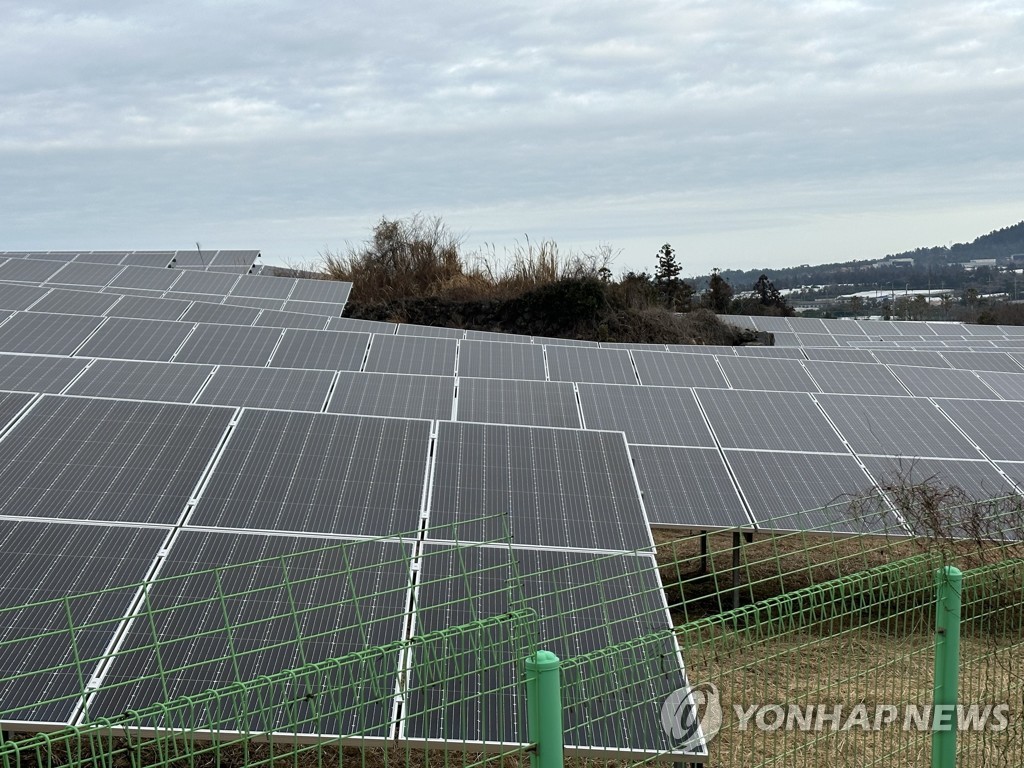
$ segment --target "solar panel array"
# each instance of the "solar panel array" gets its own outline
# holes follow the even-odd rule
[[[569,656],[668,627],[654,560],[651,527],[909,531],[890,506],[868,516],[829,502],[885,483],[901,460],[979,493],[1011,490],[1024,479],[1024,446],[1016,429],[1024,414],[1024,340],[1014,329],[933,328],[924,324],[753,318],[753,323],[794,346],[748,348],[647,345],[605,345],[341,318],[349,285],[251,273],[256,252],[86,253],[0,255],[0,455],[0,552],[45,557],[54,525],[85,546],[85,564],[105,585],[235,563],[315,548],[340,537],[360,542],[348,589],[380,613],[372,638],[337,631],[320,647],[251,654],[245,669],[225,670],[203,662],[221,657],[222,640],[199,642],[194,627],[218,637],[220,617],[191,613],[183,596],[211,588],[202,576],[184,577],[178,592],[157,590],[147,599],[166,608],[159,627],[113,626],[125,651],[104,673],[104,681],[125,684],[90,701],[90,717],[243,677],[404,637],[412,576],[400,567],[373,568],[432,553],[417,604],[417,632],[509,610],[492,587],[455,578],[469,567],[450,554],[455,543],[474,545],[467,555],[496,580],[515,561],[528,588],[549,596],[552,586],[529,581],[557,564],[579,574],[574,631],[549,630]],[[406,735],[436,739],[453,726],[412,698]],[[159,691],[131,682],[149,670],[185,659],[196,662]],[[13,585],[32,563],[22,555],[0,591],[6,606],[26,601]],[[281,599],[317,602],[313,592],[231,607],[256,619]],[[55,706],[24,712],[23,721],[63,723],[75,713]],[[590,600],[585,587],[606,570],[621,594]],[[130,596],[113,592],[99,615],[130,618]],[[155,659],[144,646],[154,632],[171,643],[172,659]],[[515,723],[489,731],[477,722],[465,737],[498,741]],[[39,594],[77,588],[69,575],[55,574]],[[357,621],[313,611],[308,619],[346,628]],[[27,689],[0,695],[5,702],[32,703]],[[636,742],[637,734],[622,733],[603,747]],[[325,568],[311,553],[307,572]],[[264,640],[280,630],[268,620]],[[73,691],[77,681],[52,681]]]

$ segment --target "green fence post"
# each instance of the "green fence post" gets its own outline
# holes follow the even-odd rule
[[[954,768],[956,759],[956,748],[958,717],[956,706],[958,698],[961,601],[963,575],[960,570],[951,565],[936,571],[937,600],[934,681],[933,699],[932,768]]]
[[[534,747],[531,756],[532,768],[563,768],[563,754],[562,704],[560,685],[560,659],[549,651],[539,650],[526,659],[527,714],[528,740]]]

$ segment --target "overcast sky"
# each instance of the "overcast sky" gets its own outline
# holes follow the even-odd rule
[[[1009,2],[654,2],[501,2],[228,2],[122,0],[23,3],[0,0],[0,249],[76,249],[261,248],[267,262],[314,259],[320,250],[360,242],[381,216],[440,215],[474,247],[552,238],[565,250],[608,245],[621,252],[615,269],[650,267],[660,243],[672,242],[688,274],[722,268],[754,268],[875,257],[913,247],[964,241],[1024,218],[1024,4]]]

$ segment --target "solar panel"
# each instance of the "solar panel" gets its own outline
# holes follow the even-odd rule
[[[416,531],[424,504],[426,468],[429,460],[431,423],[427,421],[246,410],[238,422],[190,520],[190,525],[256,530],[315,532],[373,537],[397,535]]]
[[[99,289],[100,293],[123,296],[133,296],[158,299],[162,296],[162,292],[149,290],[120,287],[116,288],[108,286],[103,288]]]
[[[599,347],[599,342],[588,340],[562,338],[556,337],[533,336],[533,343],[548,345],[565,346],[570,346]]]
[[[774,345],[771,349],[783,349],[799,347],[800,345],[799,334],[787,332],[776,332],[772,334]]]
[[[877,363],[877,361],[870,351],[866,350],[843,348],[834,349],[824,348],[805,348],[804,353],[811,360],[817,360],[837,362]]]
[[[251,267],[260,256],[260,250],[242,249],[223,249],[218,251],[212,258],[210,262],[210,266],[217,267],[222,267],[233,266],[238,267],[243,266],[247,268]]]
[[[797,346],[804,347],[839,347],[841,342],[829,334],[811,333],[798,333],[796,337]]]
[[[145,320],[129,318],[109,318],[78,352],[79,356],[161,361],[170,361],[177,350],[193,330],[193,325],[189,323],[157,320]]]
[[[988,387],[972,371],[915,367],[911,366],[891,365],[891,370],[915,396],[930,397],[984,398],[989,399],[996,397],[995,391]]]
[[[1007,373],[982,371],[978,374],[979,378],[1006,400],[1024,400],[1024,373]]]
[[[103,294],[91,292],[60,289],[54,289],[32,306],[32,311],[63,314],[101,316],[121,298],[117,295]]]
[[[4,669],[7,680],[0,684],[0,701],[4,702],[5,722],[69,723],[80,701],[82,683],[90,679],[128,610],[136,589],[111,589],[118,585],[143,581],[168,533],[165,528],[74,525],[46,522],[0,520],[0,560],[5,564],[0,579],[0,609],[4,610]],[[87,624],[88,630],[70,633],[68,611],[77,627]],[[10,610],[31,602],[33,607]],[[99,593],[85,597],[74,597],[88,592]]]
[[[458,395],[458,421],[494,423],[514,425],[580,428],[581,424],[575,392],[572,383],[513,380],[464,378],[459,380]]]
[[[968,323],[962,326],[965,335],[974,336],[999,336],[1004,335],[1003,326],[985,325]]]
[[[298,301],[293,299],[284,302],[280,308],[287,311],[333,317],[338,317],[343,309],[343,304],[331,304],[318,302]]]
[[[68,264],[49,279],[48,283],[53,284],[100,287],[109,284],[124,268],[116,265],[72,262]]]
[[[126,265],[141,266],[166,269],[169,263],[174,257],[174,251],[136,251],[127,254],[124,258],[121,263]]]
[[[451,377],[366,373],[342,371],[339,375],[326,411],[335,413],[429,419],[447,419],[451,417],[455,392],[455,380]]]
[[[605,349],[615,349],[638,350],[667,352],[667,348],[666,344],[648,343],[620,342],[600,342],[599,347]]]
[[[185,270],[167,270],[177,272],[178,278],[169,289],[178,292],[210,294],[222,297],[227,295],[238,280],[238,275]]]
[[[813,381],[797,360],[756,359],[735,357],[720,357],[719,362],[733,388],[740,389],[802,392],[817,392],[818,390]]]
[[[1021,373],[1024,371],[1011,357],[1004,353],[994,352],[944,351],[940,354],[953,368],[974,371],[991,371]]]
[[[632,384],[637,384],[638,380],[627,351],[622,350],[547,345],[546,350],[550,380],[562,381]]]
[[[150,400],[184,403],[191,403],[213,370],[213,366],[206,366],[176,363],[144,362],[129,360],[96,360],[66,393],[72,395],[125,399]]]
[[[280,310],[287,303],[278,299],[266,299],[247,297],[227,296],[223,298],[222,304],[226,306],[239,306],[260,309]]]
[[[862,454],[896,455],[910,457],[979,458],[978,450],[951,425],[931,402],[919,398],[858,396],[854,395],[822,395],[817,397],[826,412],[856,452]]]
[[[220,326],[199,324],[175,357],[175,362],[209,363],[231,365],[265,366],[273,353],[282,333],[279,329],[244,327],[246,326]]]
[[[454,375],[456,359],[457,342],[451,339],[404,336],[388,336],[375,334],[372,338],[364,370],[374,372],[443,375]]]
[[[45,395],[0,443],[0,511],[5,515],[165,524],[176,522],[231,419],[233,410],[171,404],[91,399]]]
[[[465,335],[465,329],[442,327],[417,325],[413,324],[400,324],[397,330],[397,334],[401,336],[409,336],[458,339],[463,339]]]
[[[706,529],[749,525],[750,521],[720,453],[713,449],[643,445],[631,447],[639,483],[648,517],[652,526],[698,528]]]
[[[284,300],[288,299],[297,279],[272,277],[245,274],[239,277],[237,282],[231,290],[231,295]]]
[[[786,359],[804,360],[805,357],[801,349],[796,347],[760,346],[737,346],[735,349],[735,356],[740,357],[762,357]]]
[[[162,291],[167,291],[181,275],[180,271],[158,267],[136,266],[130,266],[125,269],[109,283],[109,287],[122,288],[129,288]]]
[[[62,262],[31,260],[10,260],[0,265],[0,280],[5,281],[39,284],[45,281],[66,264]]]
[[[256,326],[323,330],[329,318],[325,316],[319,316],[301,313],[270,310],[263,310],[256,322]]]
[[[794,332],[795,328],[789,324],[788,318],[775,316],[753,316],[753,322],[757,330],[771,332]]]
[[[999,462],[998,466],[1016,485],[1024,493],[1024,463]],[[1017,539],[1024,538],[1024,531],[1018,531]]]
[[[682,344],[677,345],[670,344],[666,345],[668,352],[680,354],[696,354],[707,355],[709,354],[735,356],[735,347],[731,346],[721,345]]]
[[[47,357],[31,355],[19,355],[1,354],[0,359],[0,390],[12,390],[16,391],[57,393],[62,391],[87,365],[87,361],[64,357]],[[0,415],[0,421],[6,423]]]
[[[298,279],[289,299],[293,300],[311,302],[320,302],[337,305],[343,305],[348,299],[353,283],[336,280],[328,280]]]
[[[104,320],[100,318],[72,315],[63,315],[25,312],[16,314],[8,319],[0,327],[0,351],[23,353],[71,355]]]
[[[119,265],[128,254],[128,251],[90,251],[80,253],[76,258],[76,262],[82,262],[95,264],[112,265]]]
[[[427,542],[424,546],[418,595],[417,632],[424,633],[504,614],[521,604],[532,606],[539,615],[537,643],[562,658],[576,657],[668,629],[668,618],[654,561],[648,556],[624,555],[600,556],[586,553],[483,547],[454,549]],[[499,652],[515,654],[517,650],[502,648],[491,655],[485,681],[476,689],[468,675],[456,692],[431,682],[438,673],[416,656],[412,656],[402,738],[503,743],[527,742],[525,704],[520,697],[521,658],[497,658]],[[674,643],[667,639],[662,647],[654,647],[651,659],[630,659],[630,692],[623,695],[621,679],[614,684],[619,694],[608,706],[616,711],[605,718],[592,710],[604,700],[591,689],[600,686],[598,673],[567,669],[563,690],[566,746],[661,751],[668,748],[660,723],[660,703],[685,682]],[[457,659],[441,675],[442,680],[457,677]],[[589,705],[574,702],[574,695],[588,699]]]
[[[131,623],[120,652],[103,680],[104,688],[92,701],[87,715],[92,718],[110,716],[158,702],[348,654],[401,639],[407,611],[410,546],[393,542],[359,541],[331,547],[322,539],[184,530],[172,545],[158,582],[145,594],[146,619]],[[296,715],[294,708],[281,714],[282,722],[249,722],[254,732],[274,731],[289,722],[305,722],[325,733],[387,736],[390,708],[374,700],[339,723],[312,713]],[[380,690],[394,690],[392,667],[381,672]],[[221,610],[210,610],[210,603],[195,604],[217,594],[226,595]],[[325,695],[346,697],[344,688]],[[260,599],[251,599],[256,587]]]
[[[33,398],[32,394],[17,392],[0,392],[0,428],[5,427],[10,423]]]
[[[763,392],[699,389],[696,393],[710,421],[713,430],[722,446],[730,448],[769,449],[822,452],[846,452],[847,448],[808,395],[799,393]]]
[[[487,541],[503,538],[508,530],[516,544],[590,549],[633,550],[652,546],[648,524],[641,505],[626,445],[620,434],[611,433],[441,421],[438,426],[428,536],[461,541]]]
[[[579,384],[578,391],[586,428],[624,432],[628,443],[661,445],[713,447],[715,443],[691,389],[665,387],[644,387],[617,385]]]
[[[253,308],[206,303],[197,301],[182,315],[182,320],[189,322],[196,322],[226,325],[251,326],[260,314],[261,310]]]
[[[544,351],[540,345],[526,344],[510,344],[497,342],[464,340],[460,342],[458,364],[459,376],[485,378],[545,380]]]
[[[822,392],[846,394],[859,394],[904,396],[908,394],[907,390],[892,374],[885,366],[877,363],[853,363],[810,360],[804,363],[805,368],[811,375]]]
[[[897,365],[905,365],[947,369],[951,367],[937,351],[901,349],[902,350],[875,350],[873,354],[879,362]]]
[[[909,460],[896,457],[865,457],[864,464],[879,485],[883,487],[902,487],[926,484],[936,489],[960,488],[965,493],[970,501],[981,501],[1001,497],[1014,493],[1014,488],[999,472],[995,466],[984,460],[972,461],[961,460],[919,459]]]
[[[358,319],[345,317],[333,317],[328,323],[326,330],[358,332],[366,332],[387,335],[394,335],[397,325],[391,323]]]
[[[47,289],[35,286],[14,284],[0,283],[0,310],[22,310],[27,308],[47,294]]]
[[[825,321],[819,318],[791,317],[786,319],[790,328],[797,333],[822,334],[829,334],[829,329]]]
[[[725,450],[726,457],[760,528],[767,530],[806,530],[840,533],[880,532],[903,533],[898,523],[887,511],[881,518],[873,505],[863,512],[848,507],[851,497],[869,493],[873,485],[855,458],[850,455]]]
[[[713,355],[686,355],[641,351],[637,351],[632,354],[641,383],[645,385],[655,385],[685,387],[699,386],[713,388],[729,386]]]
[[[369,334],[307,330],[287,329],[270,363],[274,367],[305,368],[339,370],[360,370],[370,338]]]
[[[980,400],[937,399],[937,404],[985,453],[989,458],[1013,461],[1024,461],[1024,443],[1022,439],[1021,426],[1024,422],[1024,402]]]
[[[466,339],[484,341],[493,341],[507,343],[522,343],[529,344],[533,343],[533,337],[526,335],[474,330],[466,330]]]
[[[218,367],[209,383],[200,395],[198,402],[209,404],[307,411],[321,411],[329,393],[334,374],[330,371],[309,370],[285,368],[238,367],[222,365]]]
[[[142,319],[175,320],[179,319],[189,306],[189,302],[158,298],[131,296],[125,296],[106,313],[110,317],[129,317]]]

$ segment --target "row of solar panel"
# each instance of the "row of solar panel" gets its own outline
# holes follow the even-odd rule
[[[245,410],[189,523],[196,525],[354,535],[392,535],[411,529],[428,507],[432,524],[454,528],[460,541],[492,539],[508,523],[517,543],[595,549],[645,547],[647,521],[637,503],[625,441],[615,432],[440,421],[433,461],[433,483],[427,508],[424,481],[430,453],[430,421],[282,411]],[[841,510],[807,513],[845,494],[857,494],[885,481],[874,472],[892,466],[938,468],[964,488],[993,495],[1021,480],[1024,455],[1014,427],[1024,416],[1024,403],[888,398],[827,397],[729,391],[580,386],[579,401],[587,430],[623,430],[630,445],[650,521],[657,526],[722,527],[755,523],[761,528],[859,530],[868,525]],[[0,487],[8,493],[0,514],[164,524],[178,521],[234,412],[230,409],[115,400],[45,396],[0,444],[7,475],[0,473]],[[513,390],[514,381],[466,380],[458,402],[460,419],[485,414],[505,420],[510,412],[495,408],[493,389]],[[361,382],[367,403],[378,397],[364,388],[371,383],[407,384],[402,394],[410,403],[425,397],[420,386],[399,376]],[[17,416],[33,396],[14,393],[4,396],[5,422]],[[246,390],[247,371],[231,371],[221,392]],[[549,402],[546,407],[576,421],[575,403]],[[97,489],[108,481],[122,484],[114,501]],[[528,391],[515,392],[522,413],[534,406],[527,398]],[[895,521],[885,517],[871,525],[897,529]],[[89,495],[74,479],[83,472]],[[47,458],[59,439],[60,456]],[[266,474],[267,457],[274,457],[272,474]]]
[[[351,284],[339,281],[292,278],[278,278],[260,275],[219,274],[200,271],[152,267],[18,259],[9,259],[0,263],[0,281],[38,286],[62,286],[98,290],[102,288],[151,291],[171,298],[181,298],[183,295],[228,296],[282,301],[291,300],[336,305],[340,308],[347,300]]]
[[[898,337],[902,336],[917,337],[970,336],[1024,336],[1024,328],[1017,326],[980,325],[949,322],[901,321],[807,318],[801,317],[745,316],[723,316],[723,320],[738,326],[773,333],[792,333],[818,335],[831,335],[835,337]]]
[[[0,259],[16,259],[97,264],[160,267],[172,267],[220,272],[244,273],[252,269],[261,255],[258,250],[210,250],[193,249],[189,250],[143,251],[0,251]]]
[[[38,601],[142,580],[158,568],[160,577],[140,602],[132,589],[111,589],[103,594],[68,600],[68,612],[88,617],[90,630],[75,637],[76,674],[54,674],[46,668],[70,660],[62,637],[5,640],[5,668],[19,670],[21,677],[0,688],[0,698],[14,721],[58,724],[101,717],[204,691],[214,680],[245,680],[405,639],[413,625],[419,635],[509,612],[509,596],[537,610],[539,639],[562,658],[575,658],[594,650],[652,634],[670,626],[653,558],[488,546],[456,549],[447,544],[368,541],[343,543],[262,534],[185,530],[172,534],[157,528],[0,521],[0,555],[5,563],[0,592],[8,598],[28,590]],[[341,723],[316,717],[319,679],[288,707],[287,723],[304,722],[323,733],[361,733],[370,738],[424,738],[513,743],[526,740],[516,695],[520,647],[508,640],[490,646],[487,693],[448,703],[425,666],[439,654],[422,644],[408,661],[410,675],[399,685],[397,659],[383,658],[329,688],[331,697],[372,702],[346,712]],[[567,745],[645,749],[664,748],[658,711],[635,711],[629,720],[648,724],[629,728],[619,717],[607,727],[581,731],[576,718],[590,719],[568,707]],[[652,708],[685,682],[673,642],[651,654],[646,675],[636,664],[635,702],[616,701],[616,712],[630,705]],[[53,630],[64,623],[62,600],[8,615],[11,625]],[[397,689],[404,692],[403,733],[393,732],[392,697]],[[272,733],[286,722],[241,722],[240,729]],[[77,694],[83,680],[99,685],[82,712]],[[222,594],[222,610],[208,610],[197,598]],[[415,624],[410,619],[414,563],[417,575]],[[40,569],[39,564],[60,560],[62,567]],[[450,651],[440,658],[458,665]],[[103,659],[112,648],[113,662]]]
[[[969,351],[1016,350],[1024,349],[1024,336],[993,336],[981,337],[947,336],[940,340],[928,340],[921,337],[901,337],[897,339],[890,337],[869,338],[865,337],[836,337],[830,336],[820,337],[810,334],[781,334],[774,334],[774,348],[791,350],[804,347],[819,347],[849,349],[907,349],[920,350],[933,349],[937,350],[956,349]]]

